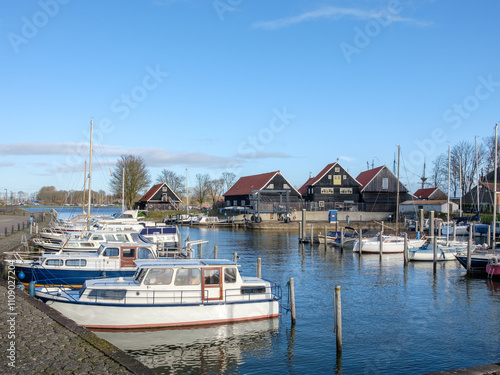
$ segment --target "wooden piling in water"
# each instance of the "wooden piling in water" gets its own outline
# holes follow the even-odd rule
[[[360,228],[359,233],[359,237],[358,241],[359,247],[358,245],[359,249],[359,254],[361,260],[362,249],[362,245],[363,233],[362,235],[363,230],[364,229]]]
[[[312,245],[314,241],[312,240],[314,239],[313,234],[313,224],[311,224],[310,240],[310,242]]]
[[[475,234],[475,225],[473,224],[472,223],[471,228],[472,229],[469,233],[468,243],[467,248],[467,274],[470,274],[472,270],[471,269],[471,261],[472,241],[473,237]]]
[[[337,353],[342,352],[342,331],[341,308],[341,286],[336,284],[335,291],[334,316],[335,323],[336,341],[336,345]]]
[[[408,236],[406,232],[404,234],[404,266],[406,267],[408,264]]]
[[[261,260],[260,256],[257,260],[257,277],[260,278],[261,278]]]
[[[216,244],[214,247],[214,259],[217,259],[217,257],[218,253],[217,255],[218,249]]]
[[[382,220],[381,225],[381,229],[379,239],[379,252],[380,258],[382,258],[383,250],[383,237],[384,223]]]
[[[302,240],[304,240],[306,236],[306,211],[304,208],[302,211],[302,231],[301,236]]]
[[[435,215],[434,211],[432,211],[431,210],[430,215],[429,226],[430,224],[429,231],[430,235],[432,232],[433,246],[433,263],[435,269],[437,262],[437,249],[436,242],[434,239],[435,237],[433,232],[434,230],[434,215]]]
[[[302,242],[302,222],[299,222],[299,232],[298,234],[299,242]]]
[[[236,264],[238,256],[237,254],[239,253],[235,252],[233,254],[233,262],[235,262]]]
[[[488,226],[488,230],[487,243],[489,249],[491,246],[491,226]],[[469,228],[470,229],[472,226]]]
[[[344,249],[344,228],[341,228],[340,237],[341,235],[340,244],[340,249],[342,253]]]
[[[292,326],[294,326],[296,322],[295,300],[294,285],[294,279],[292,276],[289,280],[289,288],[290,300],[291,320]]]

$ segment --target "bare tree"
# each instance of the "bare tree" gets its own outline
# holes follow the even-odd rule
[[[236,176],[234,173],[230,172],[223,172],[221,178],[223,182],[222,188],[224,191],[225,192],[229,190],[235,182],[236,178]]]
[[[110,187],[113,193],[121,198],[122,194],[123,170],[125,175],[124,184],[124,202],[128,207],[132,208],[135,202],[137,201],[139,192],[150,186],[151,180],[145,162],[141,156],[126,155],[122,155],[118,161],[112,174],[110,182]]]
[[[179,175],[172,171],[165,169],[163,169],[160,174],[157,178],[156,183],[166,183],[171,188],[173,192],[179,196],[183,196],[185,192],[185,177]]]
[[[464,194],[469,192],[475,180],[476,168],[476,159],[475,144],[471,142],[462,141],[451,148],[451,185],[455,198],[459,194]]]
[[[483,154],[483,162],[481,166],[484,168],[486,173],[492,172],[494,170],[495,158],[494,153],[495,155],[495,137],[494,135],[487,137],[483,141],[482,145],[481,150]],[[498,155],[497,157],[497,163],[498,161]],[[496,142],[500,145],[500,143]]]
[[[202,206],[206,199],[209,194],[210,180],[210,176],[207,174],[197,174],[196,176],[195,185],[193,188],[193,193],[195,201],[201,206]]]
[[[224,186],[224,182],[222,178],[218,178],[220,179],[214,179],[209,182],[208,191],[208,193],[212,199],[212,203],[215,204],[221,196],[221,190],[222,192]]]
[[[448,191],[447,185],[448,177],[447,179],[448,173],[448,157],[445,153],[438,155],[438,157],[434,160],[433,164],[432,175],[432,182],[434,183],[434,187],[437,187],[446,192]]]

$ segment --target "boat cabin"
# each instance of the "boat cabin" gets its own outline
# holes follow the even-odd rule
[[[80,301],[98,303],[122,303],[133,304],[137,303],[158,304],[193,304],[219,302],[235,302],[272,299],[275,287],[265,280],[255,277],[242,277],[238,270],[238,265],[234,262],[227,260],[208,259],[186,260],[170,260],[159,259],[155,260],[136,260],[137,270],[133,277],[96,280],[88,280],[80,292]]]

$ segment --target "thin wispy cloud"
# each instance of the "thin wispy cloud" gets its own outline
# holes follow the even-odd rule
[[[174,152],[161,148],[129,147],[131,148],[96,144],[94,147],[94,168],[100,166],[105,168],[112,167],[116,164],[116,160],[122,155],[135,155],[142,156],[149,167],[159,167],[163,168],[177,166],[213,168],[225,168],[228,164],[238,162],[237,158],[212,155],[200,152],[190,152],[186,153]],[[21,156],[25,155],[38,156],[65,156],[64,160],[52,163],[48,173],[58,173],[71,172],[79,168],[83,170],[83,164],[89,155],[89,144],[66,142],[64,143],[22,143],[0,144],[0,154],[2,157],[9,156]],[[7,166],[8,162],[3,164]]]
[[[237,153],[236,157],[244,159],[260,159],[279,158],[289,158],[293,157],[288,154],[281,152],[256,152],[252,153]]]
[[[270,30],[282,28],[305,22],[308,22],[320,19],[340,19],[349,17],[355,19],[361,20],[380,19],[384,18],[384,22],[395,22],[412,24],[418,26],[428,26],[430,23],[400,16],[396,14],[392,14],[386,10],[381,10],[377,11],[371,10],[365,10],[354,8],[342,8],[329,6],[295,16],[268,21],[261,21],[257,22],[252,25],[253,28],[265,29]]]

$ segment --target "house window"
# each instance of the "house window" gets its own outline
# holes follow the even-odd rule
[[[241,202],[241,206],[245,206],[245,200],[242,200]]]
[[[385,176],[382,180],[382,189],[384,190],[388,190],[388,178],[386,177]]]
[[[334,175],[333,185],[341,185],[341,175]]]
[[[289,185],[285,183],[283,186],[283,189],[290,189]]]
[[[273,185],[272,183],[268,185],[267,188],[268,189],[274,189],[274,183]]]
[[[328,175],[328,179],[331,180],[332,179],[332,175]]]
[[[343,175],[343,180],[347,179],[346,178],[346,175]]]
[[[335,167],[335,172],[338,173],[340,172],[340,167]]]
[[[237,200],[234,200],[233,202],[233,206],[237,206]]]

